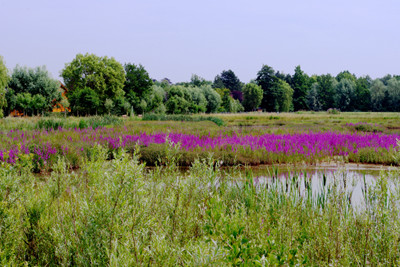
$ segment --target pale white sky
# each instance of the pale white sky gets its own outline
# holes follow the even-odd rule
[[[297,64],[308,74],[337,73],[345,69],[359,76],[368,74],[374,78],[390,74],[400,74],[400,1],[390,0],[373,1],[369,0],[302,0],[265,1],[261,0],[169,0],[130,0],[36,0],[0,0],[0,52],[8,68],[13,69],[16,64],[31,67],[45,65],[56,79],[66,63],[71,61],[77,53],[93,53],[99,56],[115,57],[122,64],[127,62],[144,65],[152,78],[159,79],[167,77],[173,82],[188,81],[193,73],[211,80],[223,70],[232,69],[244,83],[254,78],[264,63],[286,73],[292,73]]]

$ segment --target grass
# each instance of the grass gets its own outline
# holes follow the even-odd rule
[[[210,156],[203,160],[196,160],[186,174],[182,174],[177,165],[179,148],[171,146],[166,151],[164,164],[149,171],[139,161],[138,154],[129,155],[120,150],[114,152],[112,160],[108,160],[108,150],[94,145],[79,172],[70,172],[66,161],[61,156],[52,167],[54,171],[46,176],[36,176],[31,173],[29,161],[19,166],[2,163],[0,170],[0,266],[15,265],[50,266],[58,265],[101,266],[146,266],[150,265],[175,266],[179,265],[198,266],[248,265],[253,266],[285,265],[290,266],[303,265],[307,266],[400,265],[400,258],[398,233],[400,228],[398,179],[390,178],[391,173],[383,173],[374,184],[365,184],[363,191],[365,209],[354,208],[349,201],[351,192],[339,176],[330,183],[321,180],[320,191],[316,193],[310,180],[293,175],[284,180],[272,179],[262,186],[254,184],[251,170],[244,177],[241,173],[223,174],[217,162]]]

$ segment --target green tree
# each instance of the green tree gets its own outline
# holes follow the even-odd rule
[[[192,101],[192,103],[191,112],[195,113],[202,112],[206,112],[207,108],[207,100],[202,89],[198,87],[188,87],[188,89],[191,95]]]
[[[357,77],[353,74],[351,74],[348,70],[340,72],[336,77],[336,80],[339,82],[344,79],[346,79],[350,81],[351,82],[355,83],[357,79]]]
[[[337,83],[335,87],[335,96],[334,98],[335,108],[339,109],[343,111],[350,111],[354,109],[352,101],[354,101],[355,97],[355,83],[351,80],[345,78],[340,80],[341,81]]]
[[[371,97],[371,103],[373,111],[384,111],[385,109],[384,105],[383,105],[387,89],[383,82],[379,79],[377,79],[373,81],[373,82],[370,89]]]
[[[40,94],[37,94],[32,97],[32,102],[31,106],[33,110],[33,112],[37,115],[44,112],[45,109],[46,111],[47,102],[45,98],[45,97]]]
[[[291,87],[292,87],[294,91],[293,98],[293,106],[295,111],[300,110],[306,110],[308,109],[307,100],[307,93],[310,88],[309,77],[309,76],[302,71],[300,66],[295,67],[295,72],[292,78],[291,83]]]
[[[361,77],[356,80],[356,87],[355,92],[356,96],[356,100],[354,104],[355,105],[355,109],[362,111],[366,111],[371,110],[371,96],[370,89],[372,82],[371,78],[368,76],[364,77]]]
[[[256,109],[261,103],[263,95],[263,91],[260,86],[250,83],[244,86],[243,91],[243,96],[244,98],[242,103],[245,110],[246,111],[252,111]]]
[[[147,112],[151,112],[159,114],[164,114],[166,111],[166,109],[163,103],[163,102],[166,97],[166,93],[163,87],[157,85],[153,85],[152,87],[150,96],[148,98]]]
[[[336,79],[329,74],[325,74],[327,75],[321,75],[316,77],[317,83],[318,98],[323,110],[326,110],[330,108],[334,107],[335,93],[335,87],[337,82]]]
[[[11,79],[7,87],[16,94],[29,93],[31,96],[40,95],[45,99],[45,104],[41,106],[42,110],[36,112],[50,111],[55,103],[61,100],[60,82],[51,78],[50,75],[44,66],[42,67],[32,68],[16,66],[12,74]]]
[[[149,97],[151,93],[153,82],[148,73],[142,65],[137,65],[129,63],[124,66],[126,74],[126,79],[124,87],[125,94],[128,101],[133,107],[136,113],[142,113],[145,111],[144,106],[148,106],[147,102],[149,102]],[[145,105],[143,102],[144,100],[146,103]]]
[[[307,105],[309,108],[310,109],[314,111],[318,111],[322,110],[322,105],[320,101],[318,90],[318,83],[313,83],[310,90],[308,90],[306,98],[307,100]]]
[[[207,80],[195,74],[192,74],[190,82],[191,85],[195,87],[199,87],[209,85],[213,84],[212,83],[211,81],[207,81]]]
[[[192,101],[192,100],[191,96],[186,87],[180,86],[172,86],[167,90],[167,95],[168,99],[165,104],[167,113],[172,114],[184,114],[189,112]]]
[[[392,111],[399,112],[400,110],[400,80],[397,79],[393,77],[388,82],[387,89],[388,101],[387,109],[388,111]]]
[[[267,65],[263,65],[261,69],[257,74],[256,83],[262,88],[263,92],[263,97],[261,105],[262,108],[268,111],[274,111],[275,109],[273,101],[270,100],[273,99],[273,92],[272,88],[274,83],[277,78],[275,76],[275,72],[273,68]]]
[[[69,99],[71,107],[72,112],[73,112],[79,116],[80,115],[94,115],[98,113],[98,107],[99,109],[101,103],[98,95],[93,89],[86,87],[82,89],[75,89],[73,93],[71,94],[70,95]]]
[[[208,113],[213,113],[217,112],[220,106],[222,101],[220,96],[211,86],[207,85],[201,87],[202,90],[207,102],[206,111]]]
[[[23,93],[18,93],[16,96],[16,102],[15,106],[18,111],[22,112],[24,116],[27,115],[31,114],[32,110],[32,96],[30,93],[26,92],[21,92]]]
[[[125,72],[123,66],[113,58],[103,57],[99,57],[93,54],[87,54],[77,54],[75,58],[69,63],[67,63],[61,73],[65,84],[68,89],[68,98],[77,92],[81,92],[84,88],[90,88],[95,94],[91,93],[91,96],[96,95],[99,100],[99,104],[96,108],[100,113],[105,111],[104,104],[106,99],[114,99],[117,97],[124,95]],[[75,102],[71,101],[71,107],[74,109]],[[88,108],[87,111],[93,109]],[[82,106],[77,109],[83,108]]]
[[[3,108],[7,106],[6,95],[6,87],[10,78],[9,79],[8,73],[8,69],[7,69],[3,60],[2,56],[0,56],[0,118],[2,118],[4,113],[3,112]]]
[[[239,79],[232,70],[227,70],[229,71],[223,70],[225,71],[222,71],[221,75],[217,75],[214,80],[213,88],[218,88],[222,89],[225,88],[229,89],[232,94],[231,95],[236,99],[237,99],[241,100],[242,96],[241,92],[242,90],[243,85]]]
[[[269,100],[273,103],[274,109],[277,112],[288,112],[292,109],[293,91],[293,90],[288,83],[280,79],[276,78],[275,82],[274,82],[271,91],[272,89],[272,99]]]

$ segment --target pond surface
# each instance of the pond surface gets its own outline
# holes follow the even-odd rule
[[[375,165],[347,164],[326,164],[314,166],[294,166],[290,165],[270,166],[263,166],[229,169],[224,169],[226,174],[234,178],[236,173],[238,179],[232,179],[232,185],[243,186],[246,177],[251,177],[254,186],[259,190],[274,187],[278,190],[290,193],[293,189],[297,191],[299,196],[305,196],[309,194],[315,200],[326,198],[329,190],[335,188],[345,196],[353,207],[359,209],[365,208],[367,199],[365,193],[371,188],[375,187],[377,179],[382,176],[388,177],[388,189],[390,193],[394,193],[399,190],[399,172],[397,168],[385,166]]]

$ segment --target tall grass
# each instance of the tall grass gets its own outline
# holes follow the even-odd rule
[[[180,265],[249,265],[253,266],[276,265],[336,266],[349,265],[400,265],[400,259],[398,234],[400,229],[398,180],[389,180],[387,174],[383,174],[375,183],[363,186],[365,209],[355,209],[349,200],[349,193],[337,179],[328,184],[322,179],[320,192],[316,194],[311,182],[296,175],[283,180],[273,178],[262,184],[255,184],[251,172],[244,176],[238,174],[224,175],[212,157],[195,161],[185,176],[177,167],[179,147],[171,146],[165,152],[164,164],[150,171],[138,161],[138,151],[131,156],[120,150],[114,151],[113,160],[107,160],[108,151],[97,145],[92,147],[79,173],[69,172],[68,164],[61,156],[52,168],[51,175],[38,177],[32,174],[29,162],[18,166],[1,163],[0,172],[0,265],[30,265],[34,266],[77,265],[81,266],[98,265],[124,266],[149,265],[173,266]]]

